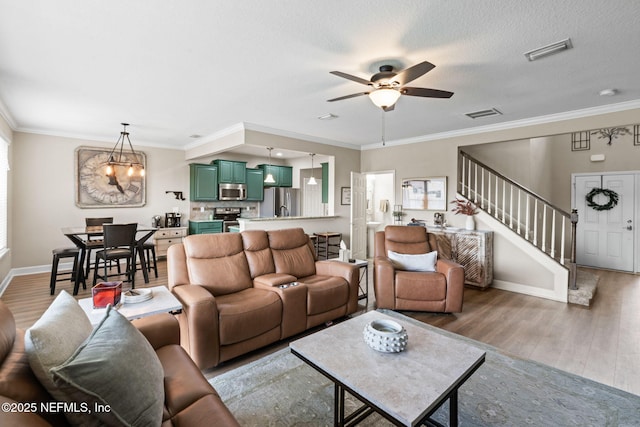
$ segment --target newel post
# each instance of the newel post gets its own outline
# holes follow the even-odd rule
[[[571,239],[570,243],[571,247],[570,256],[570,263],[569,267],[570,271],[569,285],[569,289],[574,290],[578,289],[576,282],[577,277],[576,258],[576,231],[578,220],[578,213],[577,209],[572,209],[570,217],[571,223]]]

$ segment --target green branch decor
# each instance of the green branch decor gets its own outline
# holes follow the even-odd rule
[[[618,203],[619,199],[619,195],[615,191],[607,189],[599,188],[593,188],[586,196],[587,206],[592,208],[597,211],[605,211],[613,209]],[[594,198],[599,195],[602,195],[608,198],[608,202],[604,204],[595,203]]]

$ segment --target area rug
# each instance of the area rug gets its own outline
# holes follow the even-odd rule
[[[453,334],[390,311],[383,312],[448,336],[463,340],[486,351],[486,361],[459,390],[459,426],[640,426],[640,397],[548,366],[514,357],[488,345]],[[242,426],[333,426],[333,383],[295,356],[286,348],[256,361],[213,378],[211,382]],[[387,426],[392,424],[375,413],[359,425],[366,426]],[[448,403],[432,416],[437,421],[448,426]],[[350,396],[346,403],[347,413],[361,405]]]

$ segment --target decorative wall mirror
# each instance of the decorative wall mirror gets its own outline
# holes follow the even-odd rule
[[[403,209],[425,210],[438,210],[447,211],[447,177],[442,177],[414,178],[403,179],[402,184],[402,205]]]

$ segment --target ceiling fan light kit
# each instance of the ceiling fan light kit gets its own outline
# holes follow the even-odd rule
[[[330,73],[343,78],[368,86],[370,91],[343,96],[337,98],[329,99],[328,102],[343,100],[364,95],[368,95],[371,100],[374,104],[385,112],[393,110],[395,104],[401,95],[435,98],[449,98],[454,94],[452,92],[434,89],[414,87],[407,87],[406,84],[420,77],[434,68],[436,66],[426,61],[420,63],[396,73],[391,65],[383,65],[379,67],[379,72],[375,74],[368,81],[362,78],[338,71],[331,71]]]
[[[397,101],[402,94],[397,90],[389,88],[382,88],[370,92],[368,96],[375,105],[380,108],[387,108],[393,106]]]

